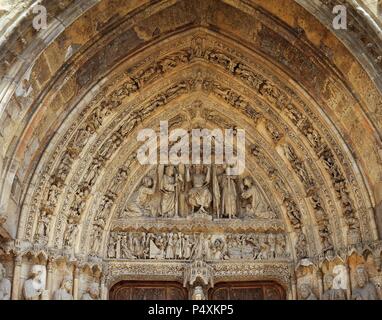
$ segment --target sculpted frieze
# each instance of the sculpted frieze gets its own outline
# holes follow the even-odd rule
[[[285,286],[289,287],[291,275],[290,266],[286,262],[273,261],[270,263],[266,261],[244,261],[236,262],[226,261],[223,263],[212,262],[211,265],[214,271],[214,281],[227,281],[241,279],[247,279],[268,280],[272,279],[278,281]]]
[[[194,233],[170,232],[155,233],[137,232],[119,232],[115,231],[110,234],[107,249],[108,258],[113,259],[126,259],[130,260],[139,259],[166,260],[259,260],[288,259],[290,256],[287,246],[286,238],[284,234],[266,233],[256,234],[252,233],[248,234],[216,234]]]
[[[108,265],[108,273],[106,281],[110,284],[116,281],[122,280],[126,277],[137,279],[147,279],[148,276],[152,279],[168,279],[168,278],[182,281],[183,279],[184,269],[187,263],[183,262],[165,263],[161,264],[159,268],[158,262],[149,260],[144,262],[140,261],[119,261],[110,261]]]
[[[150,232],[155,232],[155,230],[171,231],[171,228],[175,228],[181,232],[188,232],[192,233],[200,231],[204,231],[213,230],[217,232],[223,233],[228,229],[237,232],[243,231],[248,232],[264,232],[268,231],[275,232],[282,232],[286,229],[283,220],[277,219],[216,219],[212,220],[205,217],[190,217],[188,218],[164,218],[151,218],[145,217],[132,219],[130,218],[123,219],[117,218],[112,221],[111,228],[112,230],[127,231],[136,228],[141,228]]]

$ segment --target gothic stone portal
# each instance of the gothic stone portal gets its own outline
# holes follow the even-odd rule
[[[121,281],[113,286],[110,290],[109,297],[110,300],[185,300],[192,295],[192,289],[189,293],[180,283],[174,282],[152,282],[146,281],[142,282],[136,281]],[[287,297],[283,288],[275,282],[228,282],[226,283],[218,283],[215,287],[210,289],[208,295],[209,300],[283,300]]]
[[[47,31],[36,33],[30,21],[29,1],[13,0],[21,16],[4,11],[0,16],[0,46],[0,98],[0,264],[0,299],[60,300],[107,299],[110,288],[121,280],[170,281],[183,283],[118,285],[110,292],[112,298],[198,298],[367,299],[380,299],[382,295],[382,224],[378,226],[382,213],[382,118],[380,46],[373,40],[380,38],[360,23],[369,24],[359,11],[347,0],[355,42],[337,38],[348,33],[333,32],[318,20],[332,14],[328,0],[234,0],[113,1],[109,0],[45,1],[51,17]],[[234,128],[233,153],[238,155],[237,138],[241,129],[245,130],[245,171],[233,178],[220,162],[171,166],[163,163],[141,165],[137,155],[144,141],[136,141],[141,129],[151,129],[160,138],[160,123],[166,121],[170,133],[180,128],[188,133],[195,129],[225,132]],[[281,292],[276,285],[262,281],[275,281],[286,290]],[[169,140],[170,149],[178,143]]]

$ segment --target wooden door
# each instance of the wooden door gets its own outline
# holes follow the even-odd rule
[[[127,281],[123,281],[116,284],[111,288],[109,296],[109,300],[186,300],[188,297],[188,293],[186,289],[180,284],[176,282],[149,282]]]
[[[214,288],[209,290],[209,300],[285,300],[286,296],[285,291],[281,286],[276,283],[272,282],[229,282],[225,283],[221,283],[217,284]]]

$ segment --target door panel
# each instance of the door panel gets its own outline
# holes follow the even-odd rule
[[[180,284],[176,282],[148,282],[126,281],[122,281],[113,286],[110,291],[109,299],[112,300],[186,300],[188,296],[187,290]]]
[[[209,299],[212,300],[284,300],[286,296],[284,290],[281,286],[276,283],[272,282],[231,282],[229,283],[221,283],[217,284],[214,288],[209,290]]]

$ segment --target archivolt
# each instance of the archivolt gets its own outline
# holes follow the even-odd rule
[[[17,238],[37,245],[36,229],[40,219],[47,216],[51,228],[49,244],[60,249],[70,210],[80,210],[83,227],[76,246],[88,237],[92,220],[98,209],[97,195],[107,195],[114,176],[126,169],[129,173],[125,182],[121,182],[121,190],[127,190],[137,164],[130,165],[124,153],[131,155],[135,150],[129,145],[137,130],[163,112],[175,116],[177,104],[200,92],[245,123],[257,128],[250,133],[249,163],[257,163],[263,170],[259,174],[264,182],[263,190],[273,190],[290,230],[297,234],[304,232],[309,237],[310,255],[319,255],[325,247],[326,225],[331,232],[333,244],[340,251],[361,241],[360,234],[365,245],[373,245],[378,238],[372,209],[375,205],[375,196],[371,190],[380,172],[375,146],[378,132],[363,111],[369,98],[358,92],[341,72],[301,34],[262,9],[239,2],[229,5],[223,1],[169,1],[145,5],[134,11],[125,8],[123,18],[108,21],[105,28],[85,45],[59,68],[49,80],[43,79],[37,84],[32,84],[40,93],[26,110],[37,110],[32,121],[25,126],[23,135],[19,134],[8,154],[14,163],[27,150],[34,154],[33,161],[22,165],[28,169],[18,171],[18,176],[28,188],[23,190],[22,209]],[[41,139],[41,148],[33,149],[33,139],[28,139],[30,132],[36,129],[44,117],[51,119],[40,131],[47,130]],[[129,192],[112,199],[117,213]],[[319,193],[312,205],[309,201],[309,186]],[[282,146],[291,145],[292,155],[286,159]],[[37,71],[43,69],[45,56],[36,61]],[[9,186],[3,185],[2,199],[10,194]],[[94,36],[96,28],[88,23],[88,33]],[[227,13],[236,13],[237,20],[231,22]],[[110,211],[106,228],[110,226],[114,211]],[[13,181],[15,173],[9,169],[9,178],[4,180]],[[300,173],[306,171],[312,180],[312,184]],[[58,110],[59,116],[51,121],[53,110]],[[151,30],[154,24],[161,27],[157,30]],[[359,141],[358,136],[363,136],[365,140]],[[255,31],[248,36],[248,29]],[[66,132],[59,136],[55,132]],[[315,228],[315,233],[307,232]]]
[[[46,153],[37,172],[46,172],[33,182],[38,186],[34,194],[30,191],[25,203],[34,205],[24,207],[23,218],[18,236],[34,242],[34,231],[39,219],[50,210],[56,214],[51,224],[56,226],[50,235],[52,245],[60,248],[68,213],[73,208],[83,208],[81,222],[86,222],[82,229],[82,236],[77,238],[78,244],[89,238],[92,208],[97,211],[97,200],[90,206],[87,200],[100,198],[86,195],[86,187],[92,195],[108,195],[105,181],[110,181],[110,173],[125,169],[133,171],[123,154],[135,154],[130,144],[142,120],[158,117],[166,108],[176,117],[175,104],[183,103],[181,97],[201,92],[226,108],[235,116],[256,126],[262,132],[263,138],[254,131],[250,149],[265,173],[264,180],[273,181],[273,189],[285,207],[285,217],[297,233],[319,224],[315,238],[331,238],[321,227],[326,225],[329,230],[337,230],[335,245],[338,250],[359,242],[359,238],[349,239],[346,233],[341,235],[339,226],[345,221],[351,231],[357,232],[359,222],[365,244],[377,239],[377,234],[364,231],[375,229],[368,192],[352,157],[336,130],[311,96],[295,83],[285,86],[288,76],[255,53],[249,53],[245,48],[233,47],[232,42],[213,33],[193,32],[187,31],[188,37],[178,35],[160,50],[161,54],[153,62],[143,54],[142,62],[132,59],[116,70],[117,77],[108,79],[104,87],[94,87],[101,92],[80,113],[79,119],[73,124],[74,113],[62,127],[69,129],[62,140],[57,142],[59,147],[55,151],[52,142],[51,151]],[[312,179],[312,186],[320,194],[312,206],[308,203],[306,186],[298,174],[304,167]],[[57,200],[53,199],[53,208],[47,206],[52,188],[63,188]],[[288,160],[283,154],[281,145],[291,144],[295,156]],[[311,238],[311,255],[319,255],[324,247]],[[322,221],[316,221],[315,213],[329,210],[330,214]],[[113,199],[117,204],[129,194],[120,193],[121,200]],[[291,216],[300,216],[301,221],[290,220]],[[129,153],[123,145],[123,141],[128,141]],[[152,49],[148,48],[146,56],[149,57]],[[169,48],[179,49],[168,54]],[[310,219],[300,213],[310,213]],[[278,130],[269,124],[278,124]],[[262,62],[262,68],[254,62]],[[126,185],[132,185],[129,177]],[[108,217],[110,223],[113,212]],[[54,156],[49,160],[48,154]]]

